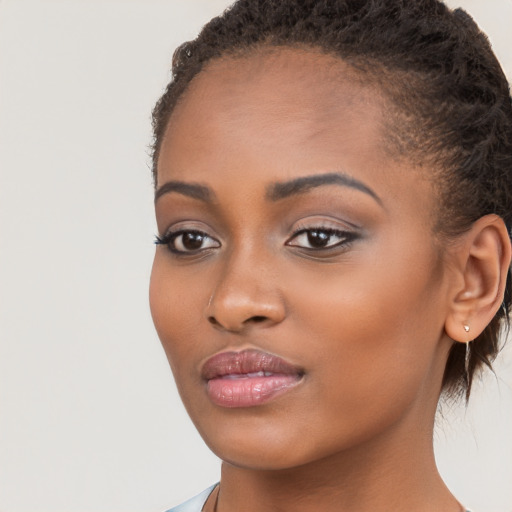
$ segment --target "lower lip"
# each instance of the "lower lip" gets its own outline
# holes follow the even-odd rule
[[[281,375],[280,374],[262,377],[241,377],[237,376],[234,378],[228,376],[209,380],[207,384],[207,392],[210,399],[214,404],[227,408],[235,408],[252,407],[266,403],[294,388],[301,380],[300,375]]]

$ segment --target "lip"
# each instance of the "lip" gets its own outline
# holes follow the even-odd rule
[[[202,368],[201,375],[207,384],[206,389],[209,398],[214,404],[228,408],[252,407],[266,403],[292,389],[301,381],[304,374],[303,370],[279,357],[259,350],[250,349],[239,352],[226,352],[215,355],[206,361]]]

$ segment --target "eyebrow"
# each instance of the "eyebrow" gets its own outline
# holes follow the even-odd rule
[[[156,190],[154,199],[154,203],[163,195],[173,192],[177,193],[209,203],[211,203],[214,195],[210,188],[206,186],[194,183],[187,183],[180,181],[169,181]]]
[[[272,184],[267,189],[267,198],[273,201],[277,201],[294,195],[304,193],[311,189],[326,185],[337,185],[352,188],[362,192],[372,197],[378,204],[382,206],[382,201],[378,195],[369,187],[360,181],[344,173],[334,172],[302,177],[297,178],[289,181]]]
[[[266,198],[272,201],[277,201],[288,197],[306,192],[311,189],[326,185],[335,185],[352,188],[367,194],[375,200],[378,204],[382,206],[382,201],[378,195],[369,187],[360,181],[344,173],[326,173],[322,174],[300,177],[289,181],[283,182],[275,183],[267,187]],[[188,183],[180,181],[169,181],[160,187],[155,193],[154,201],[156,202],[161,196],[169,193],[174,192],[209,203],[211,203],[215,195],[209,187],[195,183]]]

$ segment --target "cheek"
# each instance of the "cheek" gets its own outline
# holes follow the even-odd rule
[[[165,261],[166,256],[164,251],[157,251],[155,257],[151,274],[149,296],[151,313],[155,327],[175,376],[184,371],[190,372],[194,369],[187,363],[200,339],[198,316],[201,307],[203,296],[202,290],[197,286],[197,282],[189,283],[183,273],[171,271]]]
[[[301,287],[294,285],[287,294],[297,297],[294,303],[295,333],[309,352],[311,367],[311,383],[315,385],[312,395],[325,397],[322,406],[328,414],[342,422],[349,416],[353,419],[383,418],[387,413],[389,421],[421,392],[422,384],[428,375],[438,340],[442,334],[443,317],[437,301],[439,288],[432,273],[422,272],[404,263],[382,265],[375,261],[372,265],[355,266],[308,280],[302,275]],[[297,283],[294,278],[289,283]]]

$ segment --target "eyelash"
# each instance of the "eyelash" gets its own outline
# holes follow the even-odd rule
[[[183,229],[176,231],[170,231],[161,237],[158,235],[155,236],[155,245],[165,245],[173,254],[180,255],[193,255],[212,248],[220,247],[220,243],[215,239],[206,233],[199,230],[189,229]],[[218,244],[216,247],[199,248],[194,250],[180,250],[175,247],[176,240],[181,236],[186,235],[200,236],[211,240]]]
[[[291,237],[286,241],[285,245],[292,247],[296,247],[303,250],[313,252],[328,251],[342,247],[346,247],[357,238],[357,234],[350,231],[345,231],[328,227],[316,226],[305,228],[302,227],[294,231]],[[165,245],[174,254],[178,256],[196,255],[207,250],[220,247],[220,242],[210,236],[206,233],[199,230],[189,229],[182,229],[177,231],[170,231],[162,236],[156,235],[154,243],[158,245]],[[180,236],[188,234],[197,237],[201,237],[212,240],[216,245],[189,250],[177,249],[175,245]],[[329,239],[334,236],[342,239],[335,244],[317,247],[306,247],[290,242],[296,239],[301,235],[307,235],[309,245],[312,243],[310,237],[314,233],[320,233]]]
[[[357,234],[351,231],[346,231],[328,227],[316,226],[305,228],[300,228],[296,230],[286,243],[286,245],[299,248],[305,250],[314,252],[323,251],[327,251],[342,247],[346,247],[357,238]],[[302,235],[307,234],[309,243],[311,244],[310,235],[316,232],[327,236],[329,239],[334,236],[338,237],[342,240],[334,244],[316,248],[312,247],[306,247],[290,243],[292,241]]]

